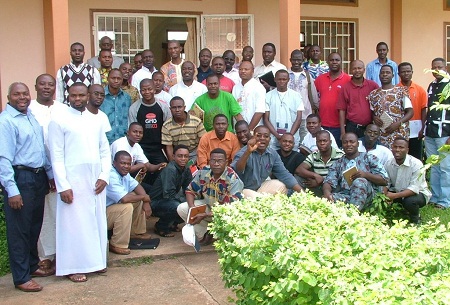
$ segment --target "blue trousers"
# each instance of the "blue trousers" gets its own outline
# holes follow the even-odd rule
[[[23,204],[22,209],[12,209],[8,203],[8,194],[4,188],[4,209],[6,220],[7,237],[10,266],[13,278],[14,285],[19,285],[25,283],[31,279],[31,273],[35,272],[38,268],[39,258],[37,248],[37,243],[41,229],[44,211],[45,197],[49,190],[48,178],[44,170],[37,174],[26,170],[15,170],[15,180],[22,198]]]
[[[155,229],[161,231],[166,232],[170,232],[172,226],[177,225],[184,222],[178,214],[177,212],[177,208],[180,203],[179,201],[171,199],[157,199],[151,201],[152,214],[157,217],[159,217],[159,219],[155,225]]]

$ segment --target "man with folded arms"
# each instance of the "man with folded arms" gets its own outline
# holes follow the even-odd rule
[[[9,102],[4,110],[0,115],[0,136],[2,140],[0,147],[0,180],[2,192],[5,201],[4,208],[6,223],[9,260],[14,284],[16,288],[26,292],[35,292],[40,291],[44,288],[33,280],[31,276],[47,276],[53,274],[52,270],[40,268],[37,244],[43,218],[45,198],[49,191],[49,179],[53,177],[45,149],[42,128],[28,109],[31,99],[28,87],[22,83],[12,83],[9,88],[7,97]],[[54,190],[54,182],[50,179],[50,185]]]
[[[208,233],[207,227],[208,223],[212,221],[212,215],[211,208],[216,205],[228,204],[231,202],[242,199],[243,184],[239,177],[232,168],[227,166],[227,156],[224,150],[220,148],[216,148],[210,152],[209,166],[200,170],[189,185],[186,191],[186,201],[178,206],[177,211],[179,215],[185,222],[189,222],[187,218],[189,210],[189,208],[205,204],[207,205],[205,213],[200,213],[193,217],[190,221],[194,226],[195,233],[201,245],[205,246],[212,243],[212,235]]]
[[[150,234],[146,233],[146,221],[151,215],[150,198],[146,193],[143,187],[134,179],[129,175],[132,160],[131,155],[125,151],[119,151],[114,155],[113,167],[111,168],[109,184],[106,188],[106,206],[107,224],[108,230],[113,230],[109,245],[109,250],[114,253],[121,255],[126,255],[130,254],[129,244],[130,238],[139,239],[151,239]]]

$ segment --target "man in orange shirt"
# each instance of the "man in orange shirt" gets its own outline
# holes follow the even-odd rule
[[[426,91],[420,86],[412,81],[413,70],[412,65],[408,62],[402,62],[398,67],[398,71],[400,79],[400,83],[396,86],[406,86],[409,90],[409,96],[415,113],[409,122],[410,131],[409,148],[409,154],[420,160],[423,158],[423,137],[424,123],[426,119],[427,109],[427,103],[428,99]]]
[[[234,156],[240,149],[240,144],[235,134],[231,132],[227,131],[228,127],[228,121],[227,117],[223,114],[217,114],[213,120],[213,124],[214,130],[208,132],[202,136],[199,143],[197,153],[197,164],[200,169],[209,164],[210,153],[213,149],[217,148],[221,148],[226,152],[227,158],[227,165],[231,164],[231,162]]]

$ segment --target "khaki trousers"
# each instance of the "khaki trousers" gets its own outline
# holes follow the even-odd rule
[[[265,194],[278,194],[276,193],[287,194],[288,189],[285,184],[280,181],[276,179],[272,180],[267,180],[262,183],[260,188],[256,191],[255,191],[248,189],[244,189],[243,192],[244,198],[254,198],[263,196]]]
[[[206,217],[206,218],[202,220],[199,224],[194,225],[194,229],[197,237],[199,239],[203,238],[203,237],[207,231],[208,223],[212,222],[212,217]],[[186,223],[189,210],[189,207],[187,202],[182,202],[177,208],[177,213]],[[194,200],[194,205],[197,206],[201,205],[206,203],[205,200]],[[210,209],[207,205],[206,212],[210,212]]]
[[[128,248],[130,237],[130,235],[141,234],[146,233],[146,220],[145,213],[142,208],[143,201],[132,203],[118,203],[111,205],[106,208],[108,230],[113,230],[113,234],[110,240],[110,245],[121,248]]]

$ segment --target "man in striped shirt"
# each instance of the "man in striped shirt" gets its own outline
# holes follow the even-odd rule
[[[318,151],[314,152],[307,157],[305,161],[303,161],[297,169],[295,173],[304,179],[302,185],[312,191],[315,195],[320,197],[323,195],[322,186],[324,179],[328,175],[328,170],[335,161],[341,158],[345,153],[336,148],[332,147],[331,143],[330,134],[327,130],[320,130],[316,136],[316,140]]]

